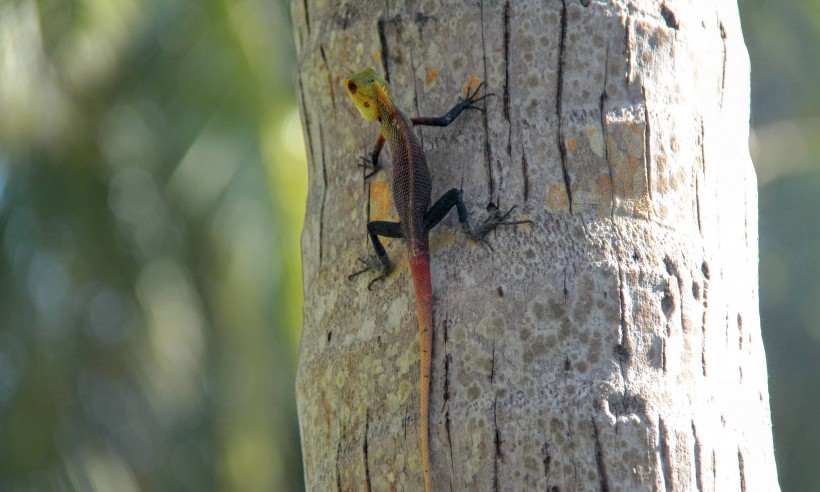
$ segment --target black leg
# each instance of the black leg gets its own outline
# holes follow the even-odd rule
[[[495,94],[487,94],[478,98],[478,93],[484,84],[482,83],[473,91],[468,92],[467,97],[454,106],[450,111],[443,116],[439,117],[415,117],[410,119],[414,125],[420,125],[442,127],[446,127],[451,123],[466,109],[473,109],[483,111],[485,109],[474,104]]]
[[[513,225],[531,223],[529,220],[517,221],[505,221],[516,207],[514,206],[504,213],[497,210],[481,224],[475,228],[470,225],[468,212],[462,198],[462,194],[461,190],[453,188],[447,192],[438,200],[434,203],[425,215],[425,224],[428,231],[436,226],[449,212],[455,205],[459,219],[463,229],[468,236],[475,240],[483,242],[489,246],[487,242],[484,238],[491,231],[500,225]]]
[[[437,200],[431,207],[425,215],[425,224],[428,231],[436,226],[450,211],[455,205],[460,222],[466,234],[471,234],[468,214],[462,198],[462,193],[460,189],[453,188],[448,191]]]
[[[367,224],[368,233],[377,255],[382,264],[389,269],[389,258],[385,249],[378,238],[378,236],[393,238],[401,238],[402,234],[399,222],[372,221]]]
[[[365,169],[364,180],[368,179],[380,170],[379,157],[385,143],[385,136],[380,132],[379,135],[372,151],[367,155],[360,158],[362,162],[358,165]],[[370,171],[366,172],[369,167]]]
[[[385,278],[390,271],[391,264],[387,253],[378,236],[393,238],[401,238],[402,234],[399,222],[376,221],[372,221],[367,224],[368,234],[374,249],[377,255],[377,259],[363,260],[359,260],[367,266],[364,269],[349,275],[347,279],[351,280],[358,275],[368,271],[374,269],[380,272],[379,276],[370,281],[368,285],[368,290],[371,290],[374,283]]]

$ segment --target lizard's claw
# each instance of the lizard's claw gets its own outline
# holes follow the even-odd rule
[[[479,226],[467,232],[471,239],[482,242],[493,250],[487,241],[486,236],[492,231],[499,226],[506,225],[532,224],[532,220],[507,221],[507,219],[518,206],[512,207],[503,213],[492,204],[487,208],[492,213]]]
[[[368,179],[377,173],[381,168],[379,161],[376,155],[372,152],[368,152],[368,154],[363,156],[358,157],[360,161],[357,166],[364,169],[370,169],[370,171],[365,174],[364,179]]]
[[[483,87],[487,84],[485,82],[481,82],[474,90],[468,88],[465,98],[461,99],[461,104],[463,105],[463,109],[471,109],[478,110],[484,113],[485,108],[475,104],[487,98],[496,95],[492,93],[488,93],[478,97],[482,87]]]
[[[377,282],[383,280],[391,272],[392,268],[391,264],[382,260],[377,257],[370,257],[365,259],[358,258],[359,262],[365,265],[365,268],[348,276],[348,280],[351,281],[357,276],[364,273],[372,270],[376,271],[380,274],[368,283],[368,290],[372,290],[372,286]]]

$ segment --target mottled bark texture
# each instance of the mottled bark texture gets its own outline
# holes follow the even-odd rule
[[[420,129],[434,179],[434,199],[452,187],[462,187],[473,217],[481,220],[487,205],[514,206],[534,224],[500,230],[489,238],[494,251],[468,240],[452,216],[431,233],[432,272],[436,306],[431,423],[434,490],[720,490],[776,490],[765,362],[758,317],[756,179],[748,152],[749,65],[734,1],[687,1],[371,1],[295,0],[292,6],[299,60],[299,91],[310,166],[309,200],[303,239],[305,312],[297,388],[307,490],[422,490],[418,424],[418,344],[412,288],[400,240],[389,241],[389,252],[398,264],[395,273],[369,293],[364,277],[349,283],[347,275],[360,267],[356,258],[371,254],[365,231],[366,220],[392,217],[386,171],[365,182],[357,161],[375,141],[378,126],[361,120],[339,84],[346,74],[372,65],[389,79],[396,103],[411,115],[438,116],[451,106],[470,74],[486,81],[496,96],[488,100],[486,113],[470,111],[449,127]]]

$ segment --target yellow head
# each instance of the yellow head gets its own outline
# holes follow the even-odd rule
[[[385,106],[389,104],[389,99],[387,96],[387,91],[388,85],[382,78],[378,77],[374,69],[369,68],[361,72],[352,75],[344,81],[345,89],[356,107],[364,118],[369,121],[373,121],[379,119],[379,105]]]

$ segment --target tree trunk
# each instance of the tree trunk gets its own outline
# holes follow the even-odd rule
[[[470,74],[484,80],[497,96],[488,100],[486,113],[469,112],[448,128],[420,130],[434,179],[433,200],[452,187],[462,187],[472,218],[480,220],[487,204],[513,206],[534,225],[503,229],[489,237],[493,250],[467,240],[452,216],[431,232],[432,274],[435,297],[435,335],[430,421],[434,490],[778,490],[773,454],[765,362],[758,317],[756,180],[748,152],[749,64],[734,2],[617,1],[350,2],[298,0],[292,6],[299,57],[299,86],[310,167],[309,199],[303,239],[305,310],[297,389],[307,490],[422,490],[419,437],[418,346],[412,284],[404,264],[370,293],[366,279],[346,280],[369,250],[365,221],[390,216],[387,172],[365,181],[356,163],[375,140],[379,128],[360,119],[341,86],[343,76],[372,65],[389,80],[396,103],[410,115],[437,116],[452,105]],[[387,248],[394,260],[403,257],[403,245],[394,239]]]

